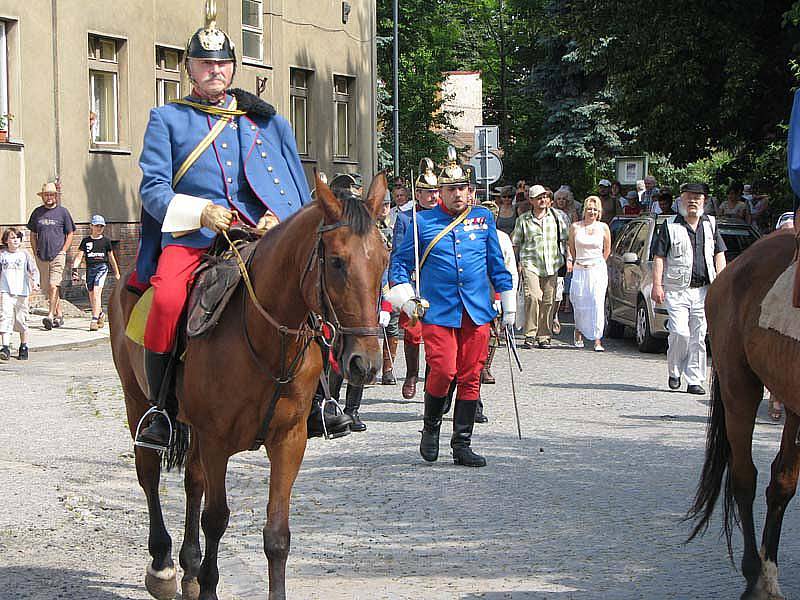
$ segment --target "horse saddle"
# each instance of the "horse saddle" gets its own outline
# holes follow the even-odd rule
[[[186,335],[190,338],[201,336],[211,331],[219,321],[224,310],[240,283],[242,276],[237,256],[229,246],[226,240],[220,236],[196,270],[186,309]],[[134,306],[126,328],[126,336],[142,346],[145,327],[152,302],[153,288],[148,288]],[[247,264],[254,251],[260,235],[250,228],[236,227],[229,230],[229,237],[239,253],[243,262]]]

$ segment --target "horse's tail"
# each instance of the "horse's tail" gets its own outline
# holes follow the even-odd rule
[[[731,450],[726,431],[725,414],[718,375],[713,373],[710,402],[710,409],[707,433],[705,460],[693,503],[684,520],[696,522],[686,542],[692,541],[698,534],[703,534],[707,529],[722,487],[724,477],[724,521],[723,526],[729,553],[732,560],[732,523],[738,524],[738,517],[735,508],[729,465]]]
[[[174,421],[175,425],[173,433],[173,439],[172,443],[164,452],[162,456],[162,466],[166,471],[170,471],[176,467],[180,470],[184,465],[189,446],[190,438],[190,430],[189,426],[175,419]]]

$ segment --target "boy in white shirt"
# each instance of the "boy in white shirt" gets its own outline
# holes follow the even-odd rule
[[[28,360],[27,334],[28,300],[29,292],[39,290],[39,276],[35,261],[27,252],[21,249],[23,233],[15,228],[11,227],[4,231],[0,239],[4,247],[0,252],[0,361],[7,361],[11,358],[9,346],[13,330],[20,334],[18,360]]]

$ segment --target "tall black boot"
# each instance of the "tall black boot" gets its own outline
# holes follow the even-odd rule
[[[348,382],[346,393],[346,400],[344,413],[352,418],[352,422],[349,426],[351,431],[356,432],[361,432],[366,431],[367,427],[361,420],[359,414],[359,410],[361,403],[364,389],[363,386],[356,386]]]
[[[149,400],[151,405],[162,408],[162,385],[168,385],[168,373],[171,360],[171,353],[158,353],[145,349],[144,358],[144,369],[149,391]],[[148,425],[140,430],[135,443],[147,444],[152,446],[167,447],[170,441],[170,424],[163,414],[154,414]]]
[[[486,460],[481,456],[473,452],[470,447],[477,405],[477,401],[468,401],[456,399],[454,410],[453,433],[451,442],[454,464],[472,467],[482,467],[486,466]]]
[[[446,401],[446,397],[436,397],[426,392],[424,398],[424,418],[422,434],[419,451],[422,457],[429,462],[434,462],[437,460],[439,451],[439,436],[442,420],[443,409]]]
[[[310,413],[307,420],[307,436],[310,438],[324,436],[322,421],[323,417],[325,421],[325,427],[330,437],[335,439],[350,434],[350,425],[353,421],[349,415],[336,411],[332,404],[326,403],[326,408],[323,415],[320,415],[321,410],[320,406],[324,398],[324,395],[321,384],[318,384],[317,390],[313,398]],[[341,383],[339,380],[338,384],[340,387]],[[336,384],[335,380],[331,382]]]
[[[452,406],[453,400],[457,385],[457,380],[453,379],[450,384],[448,391],[445,405],[443,409],[442,414],[447,414]]]
[[[486,417],[483,411],[483,403],[481,399],[478,398],[475,418],[475,422],[483,424],[488,423],[488,417]]]

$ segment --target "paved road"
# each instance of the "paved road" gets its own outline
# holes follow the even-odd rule
[[[497,361],[498,385],[484,387],[490,424],[478,426],[473,446],[487,456],[488,468],[469,469],[452,465],[444,435],[440,462],[426,465],[417,454],[422,402],[399,400],[399,386],[369,388],[362,413],[370,430],[333,442],[311,441],[294,493],[291,521],[293,536],[287,576],[291,599],[457,599],[734,598],[742,591],[741,578],[727,561],[717,519],[710,535],[687,546],[681,545],[689,528],[679,521],[690,502],[702,459],[707,399],[665,391],[665,357],[639,355],[629,341],[608,341],[605,355],[558,345],[550,350],[521,351],[526,368],[519,384],[524,440],[517,439],[504,356]],[[106,344],[91,347],[33,354],[31,362],[0,365],[0,485],[4,504],[0,515],[0,599],[138,600],[148,597],[140,585],[147,558],[144,501],[136,482],[121,397]],[[221,550],[222,598],[233,600],[265,597],[267,565],[260,544],[265,513],[268,464],[263,452],[238,455],[232,462],[228,478],[233,516]],[[800,597],[798,511],[795,502],[787,514],[782,541],[782,583],[787,596]],[[757,507],[759,522],[763,519],[763,488],[780,432],[762,411],[756,430],[755,456],[761,475]],[[183,505],[179,474],[168,474],[162,487],[167,519],[178,546]]]

